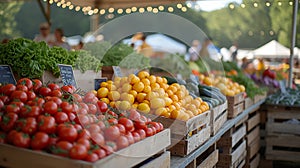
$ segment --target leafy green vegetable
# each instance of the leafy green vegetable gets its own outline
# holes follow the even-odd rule
[[[83,73],[88,70],[95,70],[93,71],[98,72],[101,68],[102,62],[101,64],[100,60],[93,56],[92,56],[90,51],[81,50],[79,51],[78,52],[79,55],[75,63],[75,68],[79,70]]]

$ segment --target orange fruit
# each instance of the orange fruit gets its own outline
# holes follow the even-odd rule
[[[149,79],[145,78],[140,81],[146,86],[150,86],[150,84],[151,84]]]
[[[151,109],[156,109],[161,107],[165,107],[165,103],[164,99],[160,98],[154,98],[150,100],[150,105]]]
[[[160,85],[157,83],[153,83],[150,85],[152,90],[154,90],[160,88]]]
[[[107,88],[103,87],[102,87],[97,91],[97,95],[99,98],[103,98],[107,97],[109,90]]]
[[[148,78],[150,82],[150,84],[156,83],[156,77],[154,75],[150,75]]]
[[[148,104],[144,103],[140,103],[137,107],[138,110],[146,114],[148,114],[150,112],[150,108]]]
[[[151,92],[152,88],[151,90],[151,86],[147,85],[148,86],[145,85],[143,92],[146,93],[147,93]]]
[[[134,84],[132,88],[134,90],[138,92],[142,92],[144,89],[144,84],[142,82],[138,82]]]
[[[135,99],[138,93],[136,92],[138,91],[132,90],[130,90],[129,93],[130,94],[134,96]]]
[[[158,76],[156,78],[156,83],[160,83],[159,84],[163,83],[163,81],[162,77]]]
[[[143,102],[143,101],[147,95],[146,93],[138,93],[136,97],[136,99],[139,103]]]
[[[138,73],[138,77],[141,79],[147,78],[151,75],[147,72],[145,71],[141,71]]]
[[[106,103],[107,104],[111,103],[109,102],[111,101],[107,98],[101,98],[100,100]]]
[[[122,87],[122,92],[127,92],[128,93],[132,88],[132,86],[128,83],[124,83]]]
[[[120,99],[120,93],[117,91],[112,91],[108,93],[108,98],[112,101],[116,101]]]
[[[178,110],[173,110],[172,112],[171,110],[170,117],[170,118],[175,119],[177,119],[179,116],[180,115],[180,111]]]
[[[140,82],[140,78],[139,78],[135,75],[134,74],[130,74],[128,77],[128,81],[130,84],[134,84],[138,82]]]
[[[109,84],[106,82],[101,82],[100,86],[103,87],[105,87]]]

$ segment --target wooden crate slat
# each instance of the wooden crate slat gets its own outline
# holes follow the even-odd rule
[[[232,131],[232,130],[227,133],[219,140],[217,144],[218,144],[219,147],[227,147],[231,148],[235,146],[246,134],[246,127],[244,124],[243,126],[233,132]]]
[[[59,167],[70,168],[91,168],[114,167],[131,167],[145,160],[151,156],[161,151],[170,145],[170,131],[171,130],[167,129],[153,136],[147,138],[130,146],[108,156],[94,163],[91,163],[82,161],[78,161],[70,159],[57,156],[51,154],[38,152],[26,149],[21,149],[10,145],[4,144],[0,144],[0,165],[12,168],[16,167],[40,167],[55,168]]]
[[[294,124],[282,123],[276,122],[270,123],[272,122],[269,122],[266,124],[267,134],[278,133],[295,134],[300,135],[300,125]]]
[[[248,118],[247,125],[247,131],[249,131],[260,123],[260,113],[258,113],[252,117],[249,119]]]
[[[247,97],[246,99],[245,97],[244,109],[246,109],[253,105],[254,104],[254,100],[250,99],[252,98]]]
[[[256,128],[247,134],[246,138],[247,140],[247,146],[251,146],[250,145],[256,138],[260,138],[260,127],[258,126],[256,126]]]
[[[285,161],[300,162],[300,157],[299,152],[284,151],[274,150],[269,151],[271,152],[266,151],[266,159],[269,160],[280,160]],[[268,146],[267,147],[268,149]]]
[[[229,105],[233,104],[231,105],[235,105],[243,101],[244,101],[244,92],[238,94],[237,95],[231,96],[226,96],[226,97]]]
[[[239,145],[239,147],[234,150],[231,154],[224,154],[220,153],[219,158],[220,158],[219,161],[220,165],[221,163],[224,164],[232,164],[236,162],[239,158],[246,150],[246,141],[243,141],[243,143]]]
[[[243,112],[244,108],[244,102],[240,102],[239,104],[235,105],[231,106],[233,105],[229,105],[228,108],[228,118],[233,118],[237,116],[238,115]]]
[[[212,111],[211,115],[212,114],[211,120],[214,120],[215,121],[217,117],[221,115],[226,109],[227,111],[228,105],[227,100],[226,102],[220,105],[215,107],[210,111]]]
[[[237,145],[238,141],[242,139],[246,134],[246,126],[244,125],[236,131],[232,136],[232,146],[230,147],[233,147],[236,143]]]
[[[172,139],[172,144],[178,143],[176,144],[177,145],[171,146],[170,150],[172,154],[173,155],[182,156],[186,156],[200,146],[209,139],[210,135],[210,127],[208,126],[199,131],[198,133],[187,139],[180,140],[176,139]]]
[[[226,111],[220,114],[222,115],[218,117],[217,120],[212,123],[211,124],[211,134],[214,135],[218,132],[227,120],[228,113],[227,109]]]
[[[250,144],[251,145],[247,147],[248,156],[249,158],[253,158],[253,156],[259,152],[260,148],[260,138],[258,137]]]
[[[296,119],[300,119],[300,112],[299,114],[300,108],[290,108],[292,109],[281,107],[269,107],[269,105],[267,109],[268,111],[268,118],[285,119],[290,119],[294,118]]]
[[[161,155],[153,160],[152,160],[149,162],[139,167],[142,168],[170,168],[170,162],[171,158],[170,153],[171,152],[167,151],[165,152]]]
[[[266,137],[266,141],[268,146],[276,146],[289,147],[293,147],[300,148],[300,137],[298,136],[288,135],[282,134],[278,134],[273,136],[268,136]],[[299,153],[300,155],[300,152]]]
[[[267,97],[267,93],[265,92],[264,94],[260,95],[255,95],[254,98],[254,103],[256,103],[263,99],[265,99]]]
[[[217,164],[218,160],[219,153],[218,150],[216,150],[210,154],[199,166],[196,167],[198,168],[212,168]]]
[[[258,168],[258,167],[260,163],[260,154],[258,154],[260,153],[256,154],[254,158],[251,160],[247,160],[246,162],[246,166],[245,164],[244,168]]]

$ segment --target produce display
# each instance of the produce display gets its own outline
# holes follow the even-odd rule
[[[280,92],[280,91],[267,97],[266,102],[267,104],[278,105],[287,106],[291,106],[296,107],[294,106],[300,107],[300,94],[299,90],[294,89],[290,89],[288,88],[285,90],[287,91],[286,93]]]
[[[137,75],[131,74],[126,77],[115,77],[112,81],[102,82],[100,88],[97,92],[97,97],[111,106],[115,107],[121,110],[127,110],[132,108],[136,109],[141,112],[147,114],[154,114],[159,116],[163,116],[169,118],[183,120],[185,121],[206,111],[209,110],[209,105],[200,98],[193,98],[189,93],[185,86],[180,84],[176,83],[169,85],[167,79],[163,77],[151,75],[145,71],[140,71]]]
[[[66,64],[71,65],[77,69],[81,70],[83,72],[86,70],[92,70],[97,71],[100,69],[101,65],[100,61],[93,57],[90,52],[82,51],[67,51],[66,49],[59,47],[50,47],[44,42],[34,42],[34,41],[22,38],[11,40],[6,44],[0,44],[0,64],[10,65],[13,71],[17,76],[19,78],[24,77],[33,78],[31,79],[43,77],[42,76],[45,70],[51,71],[57,78],[60,72],[57,64]]]
[[[72,86],[64,86],[60,87],[53,83],[47,84],[47,86],[43,85],[41,81],[36,79],[32,80],[25,78],[18,80],[17,85],[9,84],[0,86],[0,143],[5,143],[13,145],[17,147],[50,153],[56,155],[84,161],[94,162],[114,152],[126,147],[147,137],[155,134],[163,130],[163,125],[148,118],[133,109],[128,111],[112,109],[104,102],[99,100],[93,92],[89,92],[83,95],[79,95],[76,89]],[[99,90],[98,95],[104,94]]]

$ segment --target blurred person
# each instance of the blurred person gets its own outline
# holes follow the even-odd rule
[[[61,28],[57,28],[54,33],[56,40],[52,45],[53,46],[58,46],[66,49],[69,50],[71,49],[70,45],[63,40],[64,34],[63,30]]]
[[[144,55],[145,56],[149,57],[153,55],[153,51],[152,47],[148,44],[146,42],[146,35],[143,35],[141,39],[142,40],[142,44],[137,48],[137,52]]]
[[[41,23],[40,26],[40,34],[36,35],[34,39],[34,41],[38,42],[45,41],[48,45],[54,42],[55,40],[55,39],[54,35],[50,33],[50,25],[47,23]]]
[[[4,38],[1,42],[2,44],[6,44],[10,41],[9,40],[8,38]]]
[[[205,57],[203,58],[207,57],[210,57],[210,54],[208,48],[210,44],[211,46],[211,39],[210,38],[206,38],[203,43],[201,49],[200,48],[199,55],[201,57]]]
[[[248,60],[245,56],[242,60],[241,68],[243,69],[247,69],[246,68],[250,62]]]
[[[76,50],[81,50],[83,48],[84,44],[81,40],[78,45],[77,43],[76,47],[75,45],[73,49]]]
[[[193,40],[192,42],[192,46],[190,47],[188,51],[189,55],[189,58],[188,56],[187,61],[195,61],[199,59],[199,53],[201,49],[201,44],[199,40]]]
[[[235,41],[234,44],[229,48],[231,49],[229,49],[231,54],[231,58],[233,62],[237,62],[238,49],[238,45]]]

